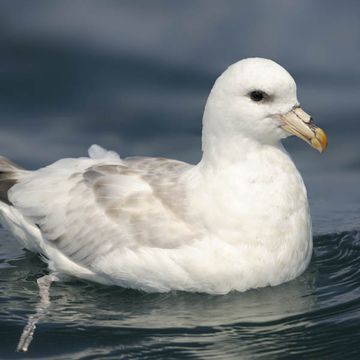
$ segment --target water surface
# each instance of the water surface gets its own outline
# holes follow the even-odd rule
[[[360,232],[353,231],[315,237],[314,257],[308,270],[296,280],[276,287],[252,290],[242,294],[236,292],[223,296],[177,292],[162,294],[148,294],[141,292],[75,281],[67,283],[56,283],[51,290],[52,300],[48,316],[39,324],[27,358],[66,359],[121,358],[147,359],[194,358],[218,359],[275,357],[286,358],[297,355],[314,358],[336,358],[346,354],[347,358],[358,355],[358,340],[360,333],[360,271],[358,265],[360,258]],[[46,272],[46,267],[39,258],[12,245],[8,236],[1,230],[0,261],[0,289],[2,294],[0,316],[1,327],[0,332],[2,358],[21,358],[25,355],[13,352],[28,315],[34,312],[37,300],[37,288],[35,279]]]

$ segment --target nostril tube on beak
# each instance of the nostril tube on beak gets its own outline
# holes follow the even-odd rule
[[[311,127],[309,128],[313,130],[317,128],[316,124],[315,126],[314,118],[312,117],[310,117],[310,119],[308,123],[308,126]]]

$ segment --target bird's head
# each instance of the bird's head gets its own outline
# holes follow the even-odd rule
[[[212,133],[222,136],[238,134],[245,138],[254,139],[262,143],[276,144],[281,139],[291,135],[295,135],[302,139],[321,152],[326,149],[327,139],[324,131],[316,126],[312,118],[300,107],[296,92],[296,83],[289,73],[282,67],[273,61],[261,58],[247,58],[232,65],[216,80],[208,100],[204,116],[204,126],[210,127]]]

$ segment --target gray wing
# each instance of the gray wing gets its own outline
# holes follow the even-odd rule
[[[38,171],[17,184],[12,188],[10,196],[11,202],[29,219],[39,227],[44,237],[49,243],[75,262],[90,267],[94,259],[107,254],[114,249],[146,247],[175,248],[194,240],[194,232],[185,215],[186,211],[184,191],[178,181],[180,175],[191,166],[177,161],[155,158],[129,158],[118,163],[96,162],[90,159],[66,159]]]

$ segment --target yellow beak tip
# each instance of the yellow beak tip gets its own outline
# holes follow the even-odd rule
[[[314,147],[321,152],[325,151],[328,145],[328,142],[327,137],[324,131],[320,128],[316,128],[315,132],[315,136],[314,140],[316,139],[315,143],[317,143]]]

